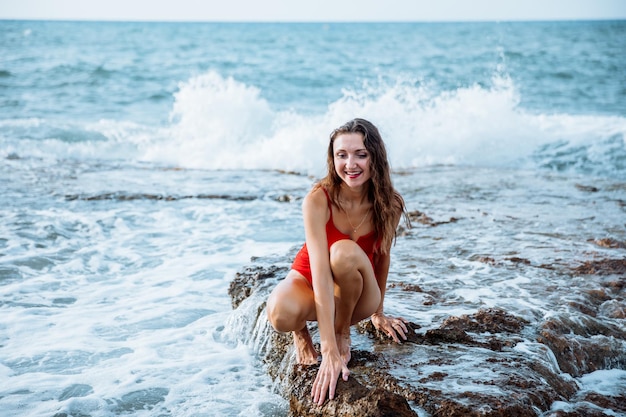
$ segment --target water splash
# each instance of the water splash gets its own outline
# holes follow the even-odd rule
[[[64,159],[68,158],[122,160],[134,163],[145,162],[187,168],[245,170],[262,169],[291,171],[319,175],[323,173],[329,131],[353,117],[368,118],[378,125],[388,146],[392,167],[399,169],[446,164],[491,167],[506,167],[573,171],[596,175],[615,175],[626,171],[626,118],[619,116],[557,114],[534,114],[521,108],[519,94],[513,81],[505,75],[495,74],[489,86],[475,85],[442,91],[426,83],[404,78],[365,83],[360,88],[344,90],[341,98],[330,104],[322,114],[304,114],[291,110],[275,111],[258,88],[211,71],[179,84],[167,126],[146,126],[125,121],[105,120],[83,125],[36,119],[0,121],[1,156]]]

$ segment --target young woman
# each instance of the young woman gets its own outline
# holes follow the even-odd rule
[[[328,149],[328,173],[306,196],[302,205],[306,242],[295,258],[292,268],[284,280],[279,283],[268,298],[267,308],[269,320],[277,331],[292,332],[298,361],[302,364],[317,364],[318,356],[307,327],[307,321],[318,321],[322,359],[312,390],[313,402],[322,405],[327,395],[333,400],[338,378],[348,379],[349,373],[347,365],[350,359],[350,326],[370,316],[375,327],[384,332],[399,343],[401,338],[406,340],[407,330],[404,319],[384,315],[383,304],[390,261],[390,251],[399,221],[406,211],[403,199],[392,186],[385,146],[377,128],[367,120],[354,119],[332,132]]]

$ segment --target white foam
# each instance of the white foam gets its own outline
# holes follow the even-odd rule
[[[2,138],[4,155],[87,159],[91,158],[147,161],[181,167],[212,169],[275,169],[322,174],[329,131],[354,117],[365,117],[378,125],[388,146],[392,166],[397,169],[436,164],[464,164],[497,167],[518,166],[529,162],[550,165],[565,152],[571,158],[598,166],[615,165],[611,155],[623,153],[626,134],[626,118],[618,116],[557,114],[533,114],[520,107],[520,98],[513,81],[505,76],[495,75],[490,86],[476,85],[443,92],[407,79],[363,85],[360,89],[344,91],[342,97],[329,105],[324,113],[310,114],[274,110],[259,89],[211,71],[181,83],[174,97],[169,126],[143,126],[124,121],[104,120],[84,126],[61,126],[64,131],[87,131],[77,142],[53,136],[58,129],[50,129],[50,136],[42,139],[25,139],[29,131],[51,122],[38,119],[27,119],[1,123],[18,138]]]
[[[595,392],[602,395],[615,396],[623,395],[626,391],[626,370],[616,369],[609,369],[607,370],[599,370],[582,376],[580,380],[583,386],[581,390]]]

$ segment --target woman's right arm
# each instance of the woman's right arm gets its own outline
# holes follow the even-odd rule
[[[340,356],[336,340],[334,324],[335,318],[334,283],[330,266],[330,260],[326,232],[326,224],[330,217],[329,207],[323,189],[317,188],[307,195],[303,203],[303,213],[306,241],[310,260],[313,282],[313,287],[321,347],[322,359],[318,373],[314,382],[312,394],[314,402],[322,405],[328,392],[330,399],[334,398],[337,380],[341,373],[346,380],[350,372]]]

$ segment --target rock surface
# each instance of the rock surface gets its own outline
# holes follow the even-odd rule
[[[318,367],[296,365],[291,336],[275,332],[267,322],[264,309],[265,301],[270,290],[287,272],[291,255],[275,258],[257,259],[237,274],[229,289],[234,308],[250,316],[246,320],[257,341],[258,353],[270,376],[290,405],[290,416],[417,416],[419,412],[433,417],[472,416],[535,417],[540,413],[547,417],[604,416],[602,409],[614,410],[615,416],[626,412],[626,392],[617,397],[581,392],[574,377],[599,369],[626,368],[626,332],[618,327],[608,325],[594,318],[609,303],[618,304],[617,310],[623,307],[623,282],[607,280],[604,289],[589,292],[583,304],[590,314],[584,314],[585,320],[572,321],[565,315],[556,315],[534,326],[525,320],[498,308],[479,309],[474,314],[446,317],[439,327],[423,330],[416,323],[409,323],[408,340],[399,346],[375,329],[369,320],[360,323],[353,332],[352,358],[349,365],[351,376],[347,382],[339,381],[336,398],[317,407],[310,399],[311,385]],[[408,283],[394,283],[405,291],[424,292],[419,286]],[[551,410],[555,402],[569,403],[567,410]],[[315,326],[311,324],[310,329],[315,341],[317,336]]]

